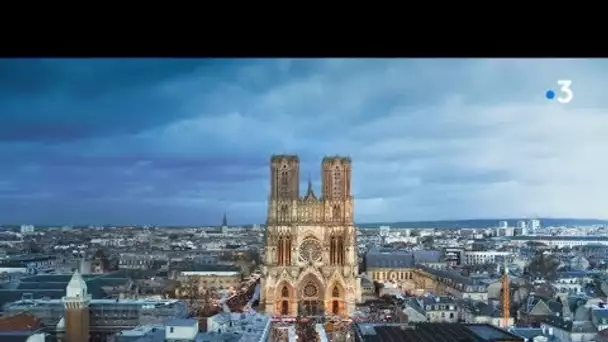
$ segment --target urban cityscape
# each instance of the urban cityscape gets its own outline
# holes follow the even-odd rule
[[[445,112],[440,121],[453,123],[454,132],[435,130],[436,139],[404,127],[405,141],[388,136],[401,133],[394,120],[384,126],[387,136],[374,136],[378,128],[363,118],[364,97],[337,92],[332,81],[363,67],[378,78],[380,90],[363,87],[384,101],[394,79],[380,69],[422,75],[419,84],[432,84],[432,70],[481,71],[477,79],[466,83],[472,93],[485,87],[489,73],[519,72],[527,88],[529,72],[540,68],[535,60],[464,61],[354,60],[133,61],[85,60],[0,60],[0,113],[0,202],[0,342],[402,342],[592,342],[608,341],[608,222],[604,213],[607,165],[599,155],[588,156],[597,149],[573,132],[575,146],[562,149],[569,140],[560,135],[575,128],[608,144],[602,125],[608,117],[596,117],[594,96],[581,94],[580,104],[527,104],[517,91],[511,95],[523,104],[488,111],[498,116],[473,127],[495,126],[491,140],[484,133],[473,139],[484,146],[468,145],[470,135]],[[301,98],[294,102],[297,107],[329,106],[337,112],[362,110],[349,132],[330,119],[314,123],[336,136],[317,137],[303,118],[273,116],[266,132],[250,116],[271,107],[290,112],[295,105],[276,95],[281,91]],[[230,77],[213,73],[225,67],[245,73],[237,82],[251,82],[251,93],[236,92],[244,99],[269,89],[246,110],[235,97],[232,104],[210,105],[227,98],[215,99],[215,87],[230,87]],[[508,112],[527,108],[556,114],[549,133],[536,130],[545,126],[533,123],[523,128],[505,121]],[[553,83],[549,65],[585,80],[593,80],[592,61],[546,61],[541,71]],[[220,108],[229,112],[227,119],[182,117],[177,125],[160,119],[164,107],[171,116],[194,105],[202,111]],[[479,111],[482,101],[470,105],[463,88],[460,96],[433,110],[458,112]],[[283,84],[281,90],[261,72],[272,66],[274,75],[298,75],[305,85]],[[185,107],[158,102],[158,96],[144,96],[143,88],[178,95]],[[118,120],[110,113],[137,109],[145,101],[151,117],[138,113]],[[198,79],[222,79],[218,84],[183,78],[195,71]],[[362,87],[353,76],[345,91]],[[399,114],[424,111],[422,103]],[[504,146],[516,126],[512,148]],[[181,70],[170,78],[163,68]],[[578,111],[582,113],[575,124],[569,116]],[[406,101],[433,101],[430,96]],[[561,168],[551,163],[572,160]],[[102,123],[95,115],[109,113]],[[538,89],[540,102],[547,89]],[[312,83],[329,74],[320,85]],[[69,116],[72,110],[86,117]]]

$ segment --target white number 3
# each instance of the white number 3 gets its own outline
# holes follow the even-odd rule
[[[571,80],[558,80],[557,82],[561,87],[561,92],[566,96],[562,97],[558,97],[557,100],[561,103],[565,104],[571,102],[573,98],[573,92],[571,88],[572,82]]]

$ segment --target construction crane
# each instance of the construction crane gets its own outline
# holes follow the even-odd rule
[[[502,278],[502,291],[503,289],[502,298],[502,328],[507,329],[509,328],[509,322],[511,314],[511,304],[510,283],[508,273],[508,269],[506,260],[505,258],[504,266],[504,270]]]

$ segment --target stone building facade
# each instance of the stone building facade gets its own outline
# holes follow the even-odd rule
[[[322,162],[322,192],[320,197],[316,197],[310,180],[305,196],[300,196],[300,164],[298,156],[280,155],[271,157],[271,192],[269,200],[264,263],[262,270],[261,304],[267,313],[278,316],[314,316],[328,313],[343,316],[350,316],[355,310],[355,303],[360,301],[361,293],[358,272],[356,236],[354,224],[354,201],[351,190],[352,163],[349,157],[325,157]]]

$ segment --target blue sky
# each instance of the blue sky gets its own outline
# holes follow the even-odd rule
[[[224,211],[232,223],[264,223],[269,184],[269,155],[276,153],[300,154],[304,184],[309,173],[317,189],[320,185],[320,159],[325,155],[343,154],[353,157],[357,222],[536,216],[606,218],[608,179],[608,115],[603,97],[608,84],[606,60],[449,60],[352,59],[288,60],[135,60],[31,60],[0,60],[0,223],[94,223],[218,224]],[[545,99],[546,89],[557,89],[557,79],[572,79],[575,98],[569,105]]]

